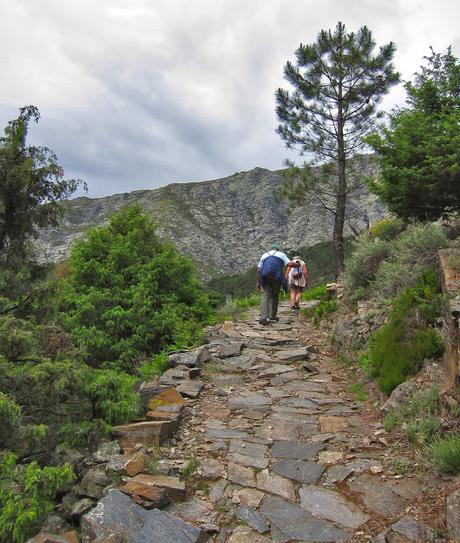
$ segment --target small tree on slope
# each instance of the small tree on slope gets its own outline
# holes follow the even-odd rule
[[[312,168],[303,169],[303,175],[288,178],[285,193],[294,197],[313,193],[327,210],[334,215],[333,237],[337,274],[344,270],[343,235],[347,201],[350,191],[348,182],[350,159],[363,150],[363,138],[374,126],[377,105],[392,85],[399,81],[399,74],[395,72],[392,63],[395,48],[392,42],[380,48],[378,54],[374,54],[375,44],[370,30],[364,26],[355,33],[348,33],[340,21],[333,32],[322,30],[319,34],[316,42],[308,45],[300,45],[296,52],[296,64],[287,61],[284,71],[285,79],[295,88],[292,92],[279,88],[276,94],[278,117],[281,123],[277,130],[289,148],[298,148],[302,155],[307,152],[313,156],[313,163],[325,166],[320,175],[314,175]],[[330,168],[336,181],[331,181]]]
[[[405,84],[408,107],[392,111],[390,127],[382,127],[380,132],[369,136],[368,141],[378,154],[381,174],[371,185],[371,189],[381,198],[390,210],[405,219],[434,220],[447,213],[458,211],[460,207],[460,64],[449,49],[442,55],[431,50],[431,55],[424,58],[427,62],[415,76],[414,82]]]

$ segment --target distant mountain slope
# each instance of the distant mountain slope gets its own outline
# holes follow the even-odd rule
[[[88,227],[102,225],[111,214],[126,205],[139,204],[159,225],[159,235],[174,242],[180,251],[192,257],[203,277],[212,277],[225,273],[240,272],[254,265],[261,254],[275,241],[279,241],[284,247],[294,249],[301,246],[308,246],[330,239],[333,220],[312,202],[300,209],[291,209],[288,201],[276,199],[274,192],[282,182],[281,173],[259,168],[246,172],[240,172],[228,177],[217,180],[193,183],[173,184],[153,190],[143,190],[94,199],[85,197],[77,198],[66,203],[66,216],[60,228],[43,231],[39,240],[46,258],[55,261],[63,260],[68,255],[71,242],[83,235]],[[368,196],[363,203],[363,212],[353,222],[355,228],[360,229],[364,227],[363,216],[366,209],[371,222],[381,216],[382,209],[375,198]]]

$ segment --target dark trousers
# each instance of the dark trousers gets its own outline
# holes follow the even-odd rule
[[[279,294],[281,286],[281,283],[275,279],[269,278],[265,278],[264,283],[262,287],[263,291],[262,296],[260,317],[261,319],[265,318],[269,319],[270,318],[276,317],[278,308]]]

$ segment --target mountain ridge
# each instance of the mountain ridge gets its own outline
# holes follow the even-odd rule
[[[65,215],[61,226],[40,231],[39,244],[44,260],[59,261],[67,257],[72,243],[86,232],[87,228],[105,224],[112,213],[127,205],[137,204],[146,212],[150,214],[158,225],[158,234],[161,238],[172,241],[181,252],[192,257],[202,278],[208,278],[228,273],[238,273],[254,265],[262,253],[276,240],[286,248],[296,249],[301,246],[309,246],[331,239],[332,217],[311,200],[301,207],[293,207],[287,200],[276,198],[276,192],[283,182],[282,170],[273,171],[258,167],[215,180],[198,181],[189,183],[174,183],[151,190],[145,189],[97,198],[83,196],[65,202]],[[364,211],[372,222],[382,216],[383,208],[375,198],[368,194],[350,204],[354,208],[362,207],[361,217],[353,220],[353,230],[362,230],[365,226]],[[352,230],[347,225],[346,234],[353,234]]]

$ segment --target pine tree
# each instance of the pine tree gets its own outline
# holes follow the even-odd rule
[[[343,236],[347,202],[351,190],[356,190],[357,185],[356,178],[349,187],[350,160],[364,150],[363,138],[373,127],[377,114],[376,107],[390,87],[400,80],[391,62],[396,48],[392,42],[380,48],[378,53],[374,55],[375,43],[370,30],[365,26],[360,28],[357,33],[347,32],[344,24],[339,21],[334,30],[321,30],[316,42],[308,45],[300,45],[296,52],[296,63],[287,62],[284,71],[285,79],[294,87],[293,91],[278,89],[276,96],[278,117],[281,123],[277,131],[289,148],[298,148],[301,154],[306,153],[313,157],[310,164],[302,172],[295,170],[296,177],[288,179],[285,194],[297,197],[312,193],[334,217],[333,239],[334,243],[337,275],[343,270]],[[311,164],[322,165],[319,170],[312,170]]]

